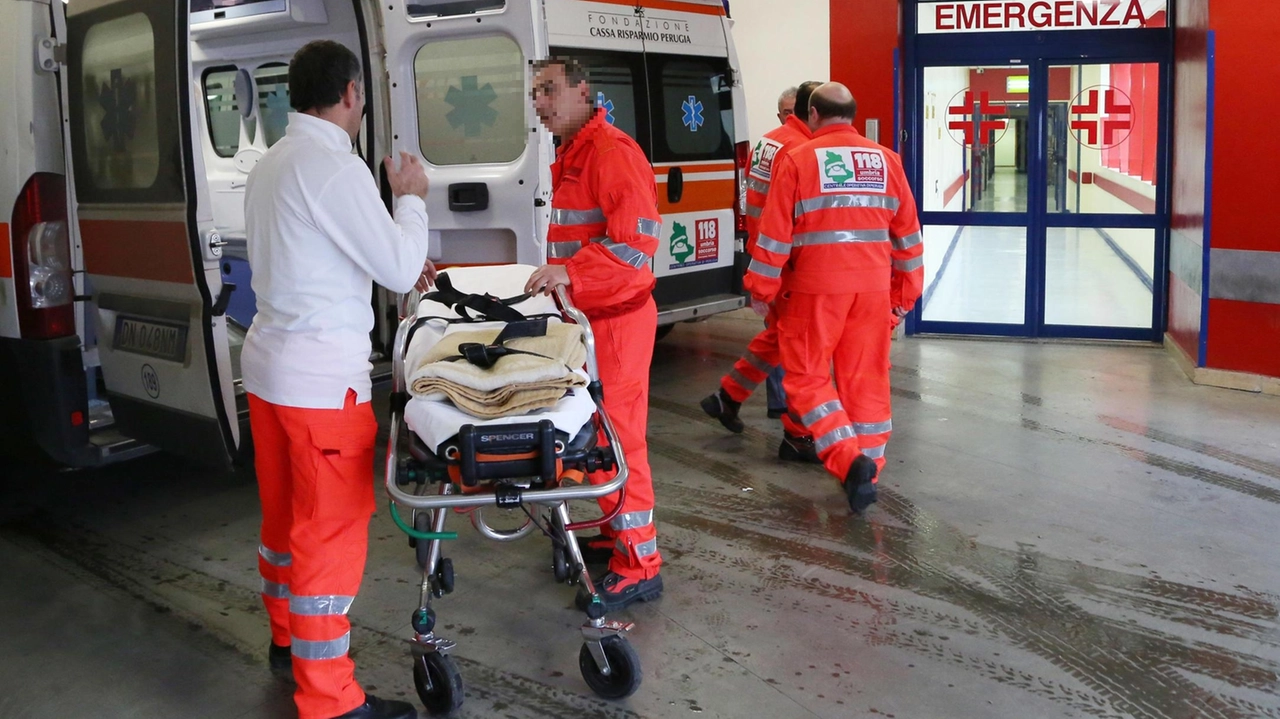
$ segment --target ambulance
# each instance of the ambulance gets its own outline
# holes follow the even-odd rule
[[[244,187],[255,162],[285,131],[289,106],[286,65],[295,51],[311,39],[333,39],[355,50],[364,63],[368,107],[357,149],[388,195],[378,159],[403,150],[422,157],[429,176],[430,256],[440,266],[544,262],[555,143],[534,116],[528,99],[532,61],[569,55],[587,66],[608,120],[634,137],[652,160],[665,234],[653,263],[661,334],[675,324],[740,308],[745,167],[749,151],[743,90],[729,21],[720,0],[171,0],[8,0],[0,5],[0,62],[12,71],[0,76],[0,149],[4,157],[0,200],[13,208],[0,222],[0,451],[78,467],[93,466],[160,449],[218,466],[241,457],[248,431],[238,352],[255,310],[245,249]],[[374,367],[385,366],[397,318],[396,297],[375,289]]]

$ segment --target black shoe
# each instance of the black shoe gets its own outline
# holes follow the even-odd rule
[[[383,700],[371,695],[366,694],[365,703],[358,707],[333,719],[418,719],[418,714],[415,708],[410,704],[399,701]]]
[[[864,455],[859,455],[852,464],[844,482],[844,488],[851,510],[856,514],[860,514],[877,501],[877,486],[873,481],[877,474],[877,468],[873,460]]]
[[[767,417],[770,419],[781,419],[787,413],[787,409],[767,409]]]
[[[269,667],[272,673],[282,676],[292,677],[291,647],[277,645],[273,642],[269,645],[268,656]]]
[[[648,579],[638,579],[626,577],[610,572],[596,584],[596,590],[606,613],[614,612],[625,608],[636,602],[647,602],[659,598],[663,591],[663,581],[660,574]],[[580,591],[576,599],[577,608],[585,612],[591,597]]]
[[[797,436],[784,432],[784,437],[779,447],[778,454],[779,459],[786,461],[794,461],[818,464],[823,463],[819,458],[812,438]]]
[[[614,553],[615,540],[600,534],[589,537],[575,537],[577,543],[585,564],[590,565],[607,565]]]
[[[721,389],[716,393],[703,399],[700,404],[705,413],[714,418],[718,419],[723,426],[731,432],[738,434],[743,433],[745,426],[739,417],[740,403],[733,400]]]

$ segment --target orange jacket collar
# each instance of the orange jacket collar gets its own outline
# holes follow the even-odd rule
[[[802,133],[807,138],[813,138],[813,133],[807,124],[797,116],[795,114],[788,116],[784,124],[790,126],[797,131]]]
[[[840,133],[852,133],[853,135],[861,137],[861,134],[850,124],[837,124],[824,127],[811,134],[814,139],[828,135]]]
[[[557,155],[557,159],[562,159],[577,148],[587,146],[595,135],[604,127],[609,125],[607,118],[607,112],[602,108],[597,108],[593,116],[574,136],[571,141],[561,146]]]

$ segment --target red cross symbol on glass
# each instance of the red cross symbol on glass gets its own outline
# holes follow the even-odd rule
[[[1098,134],[1101,129],[1103,147],[1112,147],[1115,143],[1116,132],[1130,130],[1132,126],[1132,105],[1127,103],[1128,98],[1114,88],[1105,88],[1103,92],[1103,108],[1107,116],[1104,120],[1100,117],[1093,119],[1076,119],[1071,122],[1071,129],[1085,134],[1084,144],[1098,147]],[[1071,114],[1099,116],[1099,89],[1090,89],[1088,93],[1088,99],[1085,103],[1071,106]]]
[[[964,144],[969,145],[973,143],[973,122],[968,119],[973,113],[974,98],[972,90],[965,90],[962,105],[948,107],[948,116],[958,116],[961,119],[949,121],[948,129],[963,131]],[[1007,112],[1003,105],[991,105],[990,100],[990,95],[988,91],[980,91],[979,96],[979,112],[980,116],[997,115],[1003,115]],[[979,137],[986,137],[989,133],[1006,129],[1006,122],[1002,120],[991,120],[983,119],[978,122]]]

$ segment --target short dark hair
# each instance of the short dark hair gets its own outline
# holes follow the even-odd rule
[[[295,53],[289,64],[288,85],[291,107],[298,112],[330,107],[340,102],[350,82],[363,83],[363,67],[358,57],[344,45],[330,40],[318,40],[307,43]]]
[[[583,83],[590,85],[589,72],[585,66],[576,59],[565,56],[552,56],[547,59],[534,62],[532,70],[534,74],[550,67],[557,66],[562,68],[565,76],[567,85],[573,87]]]
[[[824,119],[838,118],[852,121],[856,115],[857,104],[856,99],[852,98],[847,102],[837,102],[819,94],[813,94],[810,99],[810,105],[817,110],[819,118]]]
[[[803,121],[807,121],[809,113],[810,101],[813,91],[825,83],[819,81],[806,81],[798,86],[796,93],[796,102],[794,110],[795,114]]]

